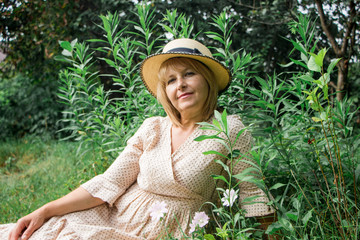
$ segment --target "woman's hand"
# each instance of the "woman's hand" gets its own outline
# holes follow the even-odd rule
[[[18,220],[15,226],[12,230],[9,235],[9,240],[18,240],[19,237],[21,237],[21,240],[27,240],[33,233],[36,230],[42,226],[46,220],[45,211],[43,208],[41,208],[23,217]]]
[[[66,214],[72,212],[88,209],[100,205],[105,202],[99,198],[93,196],[83,188],[79,187],[65,196],[61,198],[46,204],[42,207],[38,209],[26,216],[18,220],[14,229],[10,232],[9,236],[9,240],[18,240],[19,236],[22,240],[26,240],[32,235],[34,231],[41,227],[44,223],[47,220],[54,216],[61,216]]]

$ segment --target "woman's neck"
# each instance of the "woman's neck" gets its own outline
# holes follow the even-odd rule
[[[182,114],[181,117],[181,123],[182,127],[181,128],[185,129],[183,130],[190,129],[194,129],[196,126],[198,122],[202,122],[203,121],[203,117],[202,114],[193,115],[187,116]]]
[[[181,126],[177,126],[173,125],[171,128],[171,153],[174,153],[189,137],[195,130],[197,125],[195,124],[198,122],[194,121],[185,121],[185,124]]]

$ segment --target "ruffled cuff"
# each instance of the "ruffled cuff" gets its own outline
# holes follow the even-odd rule
[[[117,199],[125,192],[125,189],[124,189],[120,187],[114,182],[106,178],[101,174],[96,176],[90,180],[80,186],[83,188],[87,191],[94,197],[100,198],[101,199],[106,202],[111,206],[112,206]]]

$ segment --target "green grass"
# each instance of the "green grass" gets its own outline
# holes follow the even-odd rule
[[[49,140],[34,137],[18,140],[13,140],[0,143],[0,223],[14,222],[19,218],[31,212],[49,201],[56,199],[66,194],[77,187],[84,181],[95,175],[96,162],[99,157],[90,153],[80,157],[75,154],[79,143]]]

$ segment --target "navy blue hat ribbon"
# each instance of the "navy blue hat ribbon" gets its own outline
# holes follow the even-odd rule
[[[181,52],[188,53],[203,54],[196,48],[192,49],[188,48],[176,48],[172,49],[168,51],[167,52],[167,53],[174,52]]]

